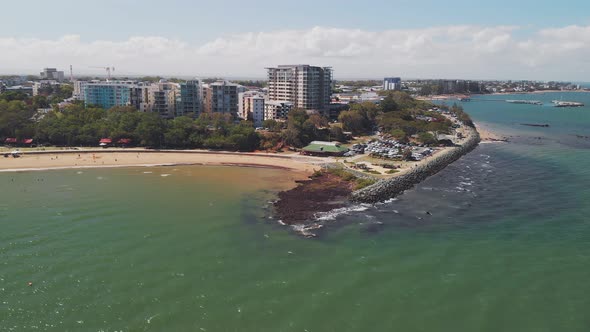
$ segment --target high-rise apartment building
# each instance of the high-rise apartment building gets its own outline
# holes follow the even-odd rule
[[[238,84],[234,84],[227,81],[219,81],[204,86],[203,90],[204,112],[211,113],[218,113],[229,114],[235,117],[238,117],[238,91],[240,86]]]
[[[164,118],[171,118],[175,117],[176,113],[177,100],[180,95],[179,84],[167,82],[163,80],[158,83],[151,84],[140,88],[142,96],[141,98],[140,111],[157,113]]]
[[[398,91],[401,90],[401,78],[397,77],[386,77],[388,78],[384,78],[383,85],[383,90],[387,91],[390,90],[394,90]]]
[[[291,102],[296,108],[300,108],[308,110],[323,110],[329,107],[332,88],[332,69],[329,67],[321,67],[306,65],[281,65],[277,67],[268,68],[268,96],[270,101],[276,101]]]
[[[191,80],[180,84],[180,97],[177,104],[176,116],[190,116],[196,118],[200,115],[201,109],[201,103],[202,99],[201,94],[201,85],[199,80]]]
[[[59,71],[58,72],[56,68],[44,68],[44,69],[40,74],[41,79],[44,80],[55,80],[61,83],[64,79],[64,73],[63,71]]]

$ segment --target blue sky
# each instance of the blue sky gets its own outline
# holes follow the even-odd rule
[[[19,56],[0,55],[0,73],[13,70],[34,71],[41,63],[35,63],[39,58],[26,56],[27,50],[52,53],[42,46],[52,41],[55,47],[71,48],[70,53],[85,54],[84,63],[76,63],[80,67],[91,61],[90,54],[79,49],[99,41],[115,43],[111,52],[126,50],[137,42],[129,43],[131,38],[161,38],[165,40],[142,40],[144,48],[155,43],[157,47],[179,47],[176,53],[185,53],[186,59],[167,55],[170,61],[188,61],[186,72],[176,64],[156,60],[135,63],[129,57],[117,53],[111,56],[98,52],[94,64],[106,61],[127,69],[129,73],[187,74],[188,75],[220,74],[225,75],[254,76],[258,73],[250,69],[240,67],[240,62],[229,58],[241,52],[235,44],[241,43],[244,52],[252,52],[252,45],[246,43],[256,43],[257,49],[263,48],[260,43],[278,41],[268,37],[268,34],[284,37],[283,31],[297,31],[301,35],[312,39],[304,45],[314,44],[309,53],[300,54],[300,58],[275,52],[275,61],[266,65],[277,64],[280,61],[335,63],[344,75],[352,77],[378,76],[378,68],[369,66],[363,61],[363,53],[387,52],[382,43],[412,44],[403,50],[407,60],[383,65],[389,71],[401,72],[401,75],[426,76],[430,73],[419,69],[420,64],[411,61],[410,55],[424,49],[416,48],[413,43],[418,40],[424,48],[431,42],[445,54],[441,40],[452,39],[451,32],[431,34],[426,30],[440,27],[470,26],[478,29],[497,29],[497,34],[481,31],[493,46],[501,42],[504,26],[518,27],[508,32],[511,44],[527,50],[515,54],[512,57],[523,58],[536,54],[527,43],[530,38],[538,45],[538,53],[550,46],[539,36],[543,30],[590,26],[590,1],[422,1],[397,0],[362,2],[362,1],[94,0],[11,1],[2,4],[2,29],[0,29],[0,42],[4,39],[3,45],[20,47]],[[485,63],[450,62],[449,59],[424,59],[424,65],[431,70],[438,66],[457,68],[457,73],[481,78],[503,78],[515,73],[535,79],[547,76],[547,79],[585,79],[588,63],[582,59],[587,55],[587,49],[574,48],[583,74],[575,75],[574,68],[568,69],[567,75],[537,68],[563,59],[553,54],[551,58],[529,60],[530,71],[515,72],[504,67],[515,67],[520,63],[510,64],[507,58],[496,64],[497,71],[482,67]],[[346,39],[355,30],[365,35],[364,39],[383,38],[379,45],[363,45],[361,36],[345,45],[331,45],[333,41],[326,38]],[[568,39],[562,42],[575,42],[586,30],[564,34]],[[387,30],[407,35],[406,41],[388,37]],[[436,70],[430,76],[448,76],[454,72],[448,70]],[[65,36],[77,36],[77,41],[54,42]],[[53,54],[46,57],[61,66],[65,56],[52,58]],[[264,38],[245,38],[246,34],[265,34]],[[479,39],[479,34],[468,37],[461,31],[465,41]],[[242,67],[261,57],[245,58]],[[461,72],[466,65],[474,67],[467,73]],[[16,60],[30,59],[28,63],[17,63]],[[459,47],[451,41],[446,46]],[[218,62],[211,62],[214,52]],[[226,56],[230,66],[223,66]],[[211,43],[218,41],[213,52]],[[311,30],[319,27],[330,31]],[[29,39],[37,40],[28,47]],[[289,36],[297,41],[297,33]],[[383,59],[392,54],[382,53]],[[555,46],[562,41],[553,40]],[[73,62],[75,58],[68,58],[67,62]],[[192,61],[191,55],[199,53]],[[571,58],[570,53],[561,56]],[[340,29],[337,33],[329,29]]]
[[[243,1],[221,0],[196,1],[184,0],[78,0],[24,1],[9,1],[2,4],[3,13],[19,13],[15,15],[3,15],[1,35],[7,37],[26,37],[53,38],[68,34],[78,34],[89,40],[98,39],[120,40],[137,35],[156,35],[198,42],[208,40],[217,35],[237,33],[244,31],[267,31],[281,29],[302,29],[318,26],[372,30],[419,28],[433,26],[465,24],[472,25],[519,25],[534,28],[555,27],[575,24],[590,25],[590,1],[564,1],[500,0],[488,1],[378,0],[365,2],[361,1],[306,0],[290,1],[265,0]]]

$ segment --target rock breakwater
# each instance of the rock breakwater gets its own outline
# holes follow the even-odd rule
[[[469,132],[465,140],[462,145],[443,152],[430,158],[423,163],[405,173],[390,179],[382,180],[372,185],[352,193],[351,198],[352,202],[365,203],[375,203],[387,200],[392,198],[411,188],[427,178],[439,172],[447,166],[473,150],[480,143],[480,137],[475,128],[468,128]]]

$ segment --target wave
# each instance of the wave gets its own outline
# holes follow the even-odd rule
[[[371,205],[367,204],[361,204],[359,205],[355,205],[347,207],[339,208],[326,212],[320,212],[315,215],[315,219],[318,221],[330,221],[334,220],[339,216],[349,214],[353,212],[360,212],[365,211],[369,209]]]

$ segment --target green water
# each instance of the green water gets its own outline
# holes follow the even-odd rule
[[[511,144],[483,144],[477,150],[394,201],[336,216],[318,239],[302,239],[270,218],[269,202],[286,184],[289,173],[267,169],[187,166],[183,167],[76,170],[0,174],[0,331],[590,331],[590,162],[590,152],[584,140],[571,135],[590,135],[590,117],[579,111],[573,128],[569,113],[550,114],[553,108],[542,109],[546,116],[510,104],[473,101],[464,107],[476,118],[515,136]],[[551,120],[550,131],[519,127],[520,116],[530,121]]]

